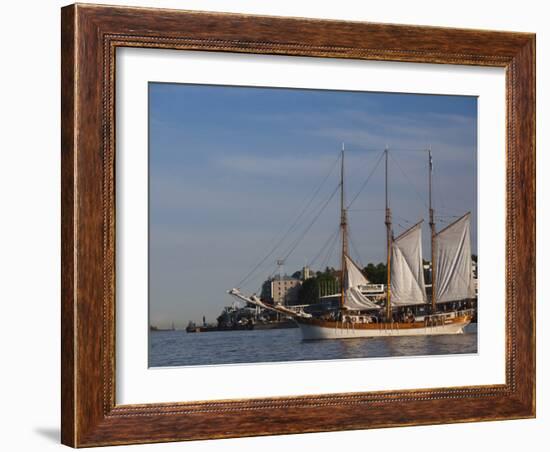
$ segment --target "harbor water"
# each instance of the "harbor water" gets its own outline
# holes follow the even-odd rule
[[[346,359],[456,354],[471,354],[477,352],[477,324],[470,324],[465,329],[464,334],[454,335],[368,338],[337,340],[303,341],[299,328],[264,330],[234,331],[224,331],[200,333],[187,333],[181,330],[171,331],[151,331],[149,341],[149,367],[231,364]]]

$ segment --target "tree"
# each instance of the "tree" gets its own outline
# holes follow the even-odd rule
[[[337,271],[331,267],[326,267],[324,271],[317,271],[314,276],[303,282],[298,293],[298,304],[314,304],[319,302],[320,296],[320,287],[329,288],[338,288]]]
[[[378,263],[377,265],[370,263],[361,271],[371,283],[378,284],[385,284],[387,281],[387,274],[386,265],[382,263]]]
[[[273,301],[271,295],[271,284],[272,280],[271,278],[263,282],[260,297],[261,301],[268,302],[272,303]]]
[[[318,302],[319,298],[319,291],[318,282],[316,277],[304,280],[301,286],[298,293],[298,304],[313,304]]]

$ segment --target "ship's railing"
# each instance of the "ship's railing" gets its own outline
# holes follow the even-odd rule
[[[424,321],[427,326],[431,326],[444,325],[445,321],[460,317],[466,317],[468,316],[473,317],[475,313],[475,309],[465,309],[463,310],[455,311],[439,313],[425,316]]]

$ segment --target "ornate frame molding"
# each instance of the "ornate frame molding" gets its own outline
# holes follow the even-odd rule
[[[63,7],[62,13],[62,442],[74,447],[353,429],[533,417],[535,409],[535,36],[530,34],[286,18],[84,5]],[[117,47],[139,47],[268,54],[504,67],[506,71],[507,136],[506,273],[506,384],[500,385],[291,397],[121,406],[115,404],[115,98],[115,68]]]

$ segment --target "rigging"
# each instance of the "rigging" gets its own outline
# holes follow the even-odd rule
[[[300,213],[295,220],[282,236],[271,249],[245,276],[236,286],[239,287],[246,283],[266,261],[279,247],[296,228],[299,222],[305,214],[334,170],[340,159],[340,154],[339,154],[335,161],[331,164],[327,173],[302,209]]]

